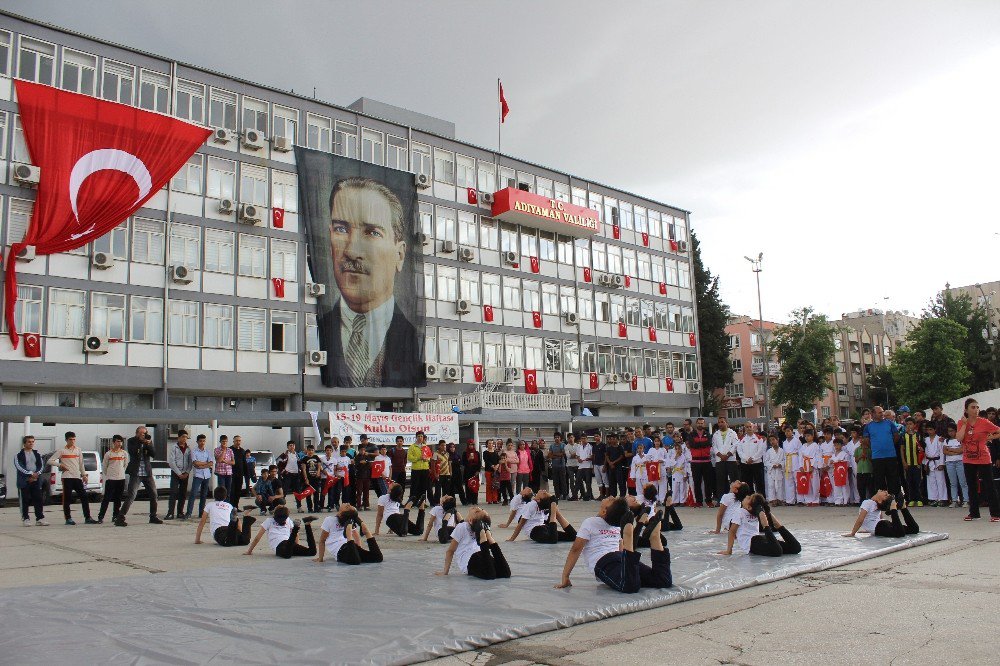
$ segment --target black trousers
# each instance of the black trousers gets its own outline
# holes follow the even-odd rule
[[[906,507],[901,507],[897,510],[891,510],[888,512],[890,520],[881,520],[876,523],[873,535],[876,536],[894,538],[900,538],[908,534],[917,534],[919,531],[919,526],[913,518]],[[899,513],[901,510],[904,523],[900,521]]]
[[[184,503],[187,495],[188,485],[188,480],[190,476],[182,479],[175,473],[171,472],[171,480],[167,514],[173,516],[175,509],[175,504],[179,502],[179,511],[183,516],[184,510]],[[236,500],[231,500],[228,501],[236,507]],[[104,505],[102,504],[102,510]]]
[[[398,484],[405,489],[406,483],[406,476],[405,469],[398,471],[393,471],[391,475],[393,482]]]
[[[499,495],[501,503],[505,505],[509,503],[513,498],[513,488],[511,480],[501,480],[500,483]]]
[[[715,474],[716,478],[715,487],[716,491],[720,495],[727,491],[732,482],[739,479],[739,474],[738,463],[734,460],[728,460],[724,461],[718,461],[715,466]]]
[[[899,469],[900,471],[900,465],[898,459],[894,457],[889,458],[880,458],[872,460],[872,465],[873,471],[871,480],[876,491],[883,489],[899,498],[901,494]],[[868,497],[867,493],[861,497]]]
[[[432,504],[438,504],[442,496],[451,493],[452,481],[452,476],[450,475],[439,475],[436,481],[433,485],[432,491],[429,495],[428,501]]]
[[[242,526],[239,528],[237,520],[231,520],[227,527],[218,527],[213,534],[215,541],[221,546],[227,547],[241,545],[249,545],[251,538],[251,528],[256,519],[250,516],[245,516],[242,521]]]
[[[228,500],[227,501],[235,507],[243,494],[244,482],[244,476],[234,470],[231,480],[231,488]]]
[[[872,473],[867,472],[863,473],[858,472],[856,476],[856,482],[859,495],[862,500],[871,497],[876,491],[876,489],[872,488]]]
[[[429,469],[411,470],[411,487],[409,499],[414,501],[422,495],[430,495],[429,474]]]
[[[751,492],[765,493],[765,487],[764,476],[765,476],[763,463],[745,464],[739,464],[740,472],[740,480],[750,485]]]
[[[110,503],[113,507],[113,518],[117,517],[120,512],[123,497],[125,489],[126,481],[123,479],[119,480],[106,480],[103,496],[98,516],[98,520],[103,520]]]
[[[624,497],[628,493],[627,482],[627,470],[624,466],[624,461],[616,467],[608,469],[609,487],[609,492],[611,496],[619,496]]]
[[[992,517],[1000,517],[1000,505],[992,476],[993,472],[992,466],[988,464],[963,464],[968,486],[970,515],[974,518],[980,517],[980,481],[981,481],[987,503]]]
[[[530,532],[529,537],[532,541],[545,544],[554,544],[560,542],[574,542],[577,534],[575,529],[572,525],[568,525],[564,531],[560,531],[558,523],[550,521],[542,525],[536,526]]]
[[[311,525],[307,523],[305,529],[307,540],[307,547],[296,543],[296,539],[299,529],[299,524],[294,524],[290,537],[286,540],[277,545],[276,552],[277,556],[285,559],[289,559],[294,556],[312,556],[316,555],[317,551],[316,545]]]
[[[44,518],[43,507],[43,494],[41,486],[38,481],[34,482],[26,481],[26,487],[19,489],[22,520],[29,520],[29,508],[33,507],[36,520],[41,520]]]
[[[416,523],[409,520],[409,509],[404,509],[401,514],[393,514],[386,519],[386,525],[398,536],[402,537],[408,534],[418,536],[422,535],[424,526],[425,511],[422,509],[418,511]]]
[[[451,526],[446,525],[438,529],[438,539],[441,544],[447,544],[451,539],[451,535],[455,528]]]
[[[359,565],[363,563],[379,563],[383,562],[383,555],[374,537],[367,539],[367,550],[361,548],[352,540],[342,545],[337,554],[337,561],[349,565]]]
[[[714,497],[714,472],[710,462],[692,462],[691,465],[695,499],[696,503],[711,502]]]
[[[613,589],[626,593],[636,593],[642,588],[664,588],[672,586],[669,551],[666,549],[650,551],[652,566],[647,566],[640,561],[640,554],[633,551],[622,550],[606,554],[597,563],[594,571],[597,578]]]
[[[286,473],[281,478],[282,489],[285,497],[286,503],[295,493],[303,491],[303,479],[299,473]],[[301,510],[301,500],[296,499],[296,507]]]
[[[777,539],[773,529],[769,526],[764,528],[763,533],[752,538],[750,544],[750,554],[763,556],[778,557],[784,555],[801,553],[801,546],[792,534],[783,526],[777,529],[782,538],[781,542]]]
[[[322,478],[309,478],[309,485],[313,488],[314,492],[312,495],[306,498],[307,505],[307,509],[309,512],[318,511],[323,508],[323,492],[322,492],[324,481]]]
[[[511,570],[498,544],[492,543],[480,543],[480,552],[473,554],[469,560],[467,569],[468,575],[487,580],[493,580],[499,578],[511,578]]]
[[[577,471],[578,486],[580,493],[580,498],[586,501],[590,501],[594,499],[592,482],[594,475],[594,471],[592,467],[584,468],[580,467]]]
[[[911,465],[904,469],[904,476],[906,484],[906,497],[907,501],[924,501],[925,495],[923,491],[923,486],[922,469],[920,465]]]
[[[68,521],[71,517],[71,513],[72,497],[74,494],[79,497],[81,504],[84,517],[88,519],[91,518],[89,503],[84,485],[82,479],[70,479],[62,478],[63,494],[62,501],[64,516]]]

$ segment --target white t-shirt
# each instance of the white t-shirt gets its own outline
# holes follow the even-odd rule
[[[514,520],[518,520],[521,516],[521,512],[525,503],[522,495],[518,494],[509,502],[509,507],[511,511],[515,512]]]
[[[444,526],[443,520],[444,514],[444,510],[442,506],[438,505],[430,509],[429,514],[432,519],[432,533],[436,533],[440,528]],[[450,513],[448,519],[447,524],[452,527],[456,526],[456,518],[454,513]]]
[[[579,467],[578,452],[578,444],[565,444],[566,464],[569,467]]]
[[[351,458],[345,455],[338,457],[337,472],[337,476],[342,478],[346,477],[348,469],[352,462]]]
[[[480,552],[480,546],[474,533],[468,523],[464,521],[456,526],[452,534],[452,539],[458,543],[454,556],[454,562],[463,573],[468,573],[468,564],[473,554]]]
[[[388,528],[387,521],[391,515],[404,513],[400,503],[392,500],[388,494],[379,497],[377,501],[377,506],[383,507],[383,524]]]
[[[881,511],[875,501],[871,499],[866,499],[861,503],[860,510],[868,512],[863,521],[859,531],[873,533],[876,525],[881,518]]]
[[[961,462],[963,459],[962,453],[957,454],[946,454],[944,457],[945,462]],[[957,448],[961,449],[961,442],[955,439],[949,439],[944,443],[944,447],[951,448]],[[961,469],[959,473],[962,473]]]
[[[338,464],[339,458],[336,454],[328,459],[324,456],[320,457],[321,464],[324,472],[328,477],[337,477],[336,468]]]
[[[529,534],[531,530],[548,522],[549,512],[541,510],[536,500],[532,500],[524,504],[520,512],[520,519],[527,520],[522,530]]]
[[[731,492],[724,494],[720,500],[720,504],[726,507],[723,516],[722,525],[722,529],[726,529],[730,523],[736,520],[735,516],[737,511],[742,508],[741,504],[736,501],[735,494]]]
[[[276,551],[277,546],[284,541],[290,538],[294,520],[290,517],[286,518],[285,525],[278,525],[270,516],[261,523],[261,529],[266,530],[267,534],[268,544],[272,551]]]
[[[618,551],[621,539],[621,531],[619,527],[610,526],[602,517],[593,516],[583,521],[577,534],[578,538],[586,539],[587,543],[583,550],[583,554],[590,569],[593,570],[600,559],[607,554]]]
[[[287,462],[284,471],[289,474],[299,474],[299,464],[297,454],[293,453],[287,456]]]
[[[227,527],[231,521],[232,514],[234,507],[230,503],[223,501],[214,501],[207,505],[206,510],[208,512],[210,529],[212,534],[220,527]]]
[[[748,511],[737,504],[737,509],[733,515],[732,522],[738,525],[735,543],[740,550],[749,553],[751,539],[760,534],[759,525],[759,519]]]
[[[325,542],[327,553],[335,557],[342,546],[349,541],[344,534],[346,528],[339,521],[338,517],[334,515],[328,517],[323,521],[321,529],[329,533],[329,535]]]
[[[577,445],[577,454],[579,459],[579,469],[593,469],[593,462],[592,457],[593,453],[591,444],[588,443]]]

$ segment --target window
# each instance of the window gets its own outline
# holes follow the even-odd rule
[[[297,179],[296,174],[272,170],[272,206],[275,208],[280,208],[287,212],[297,212]]]
[[[20,40],[18,75],[21,79],[51,86],[55,84],[54,76],[55,72],[55,46],[50,44],[22,36]]]
[[[635,277],[637,273],[636,253],[634,250],[626,249],[623,252],[623,274]]]
[[[240,202],[245,203],[251,203],[257,206],[264,207],[268,206],[268,183],[267,168],[243,163],[241,167],[240,190]]]
[[[520,310],[520,279],[515,277],[503,276],[503,301],[505,309]]]
[[[268,130],[268,106],[267,102],[251,98],[244,96],[242,108],[242,128],[244,131],[254,129],[266,137]]]
[[[517,182],[520,189],[526,188],[530,192],[535,192],[535,175],[519,171],[517,174]]]
[[[619,208],[620,225],[625,229],[633,230],[633,210],[632,205],[621,201]]]
[[[849,349],[852,354],[854,353],[858,353],[859,351],[859,346],[857,342],[855,341],[850,341],[849,344]]]
[[[479,189],[484,192],[493,193],[497,191],[496,168],[495,164],[488,162],[480,161],[478,164],[478,177]]]
[[[530,337],[525,339],[525,351],[524,368],[531,369],[539,369],[544,368],[543,339]]]
[[[10,76],[10,64],[11,44],[12,36],[10,32],[4,31],[0,31],[0,76]]]
[[[307,113],[307,147],[327,152],[332,152],[332,121],[328,118]]]
[[[265,351],[265,328],[266,310],[257,308],[240,307],[238,311],[239,316],[238,345],[238,350],[261,352]]]
[[[345,156],[356,160],[358,156],[358,147],[357,126],[337,120],[335,124],[333,152],[339,155]]]
[[[561,341],[556,339],[544,339],[544,369],[547,371],[562,371],[562,356]]]
[[[846,384],[838,384],[838,396],[844,397],[848,396],[848,388]]]
[[[831,414],[831,408],[828,406],[825,406],[821,407],[821,414],[822,418],[829,418]]]
[[[271,278],[282,278],[287,282],[297,282],[297,243],[293,241],[272,239],[271,244]]]
[[[641,300],[640,303],[641,327],[648,328],[654,326],[654,317],[653,302],[646,300]]]
[[[434,177],[435,181],[451,185],[455,184],[455,158],[454,153],[440,149],[434,147]]]
[[[314,313],[306,313],[306,346],[308,350],[317,350],[320,348],[317,315]]]
[[[590,241],[585,238],[579,238],[572,242],[575,252],[575,259],[577,267],[589,267],[591,256]]]
[[[525,257],[538,257],[538,238],[534,229],[522,228],[520,236],[521,240],[521,249],[520,254]]]
[[[565,340],[563,343],[563,370],[567,372],[579,372],[580,368],[580,356],[579,343],[571,340]]]
[[[431,150],[429,146],[423,144],[411,143],[411,171],[416,174],[421,174],[431,176],[432,170]]]
[[[833,341],[835,349],[838,350],[842,350],[842,342],[841,338],[837,337],[834,337]]]
[[[849,413],[850,415],[849,408],[847,407],[840,407],[839,411],[839,415],[842,420],[845,420],[849,418]]]
[[[195,123],[204,124],[205,86],[194,82],[179,80],[177,84],[177,89],[175,99],[175,116]]]
[[[548,283],[542,283],[542,313],[559,316],[559,293],[557,285]]]
[[[164,222],[140,218],[136,218],[133,225],[132,240],[132,261],[140,263],[157,264],[163,264],[165,244]]]
[[[578,300],[577,298],[578,307],[577,311],[581,320],[593,320],[595,311],[594,308],[594,301],[592,292],[582,290],[578,292]]]
[[[7,119],[7,113],[0,111],[0,159],[6,158],[7,152],[7,143],[6,139]]]
[[[584,343],[581,350],[581,356],[582,372],[598,372],[598,364],[597,344],[592,342],[590,343]]]
[[[476,188],[476,159],[462,155],[457,155],[456,162],[456,186],[463,188]]]
[[[852,369],[852,373],[855,375],[861,375],[861,364],[857,363],[852,363],[851,365]]]
[[[195,226],[177,224],[173,224],[170,229],[169,254],[171,264],[196,268],[201,265],[200,246],[200,228]]]
[[[501,250],[505,252],[510,251],[517,254],[519,250],[518,243],[518,230],[517,226],[505,223],[501,223],[500,228],[500,244]]]
[[[732,334],[728,336],[728,345],[729,349],[736,349],[740,348],[740,339],[739,335]]]
[[[439,328],[438,342],[439,362],[446,364],[458,364],[461,356],[461,349],[459,341],[459,331],[456,329]]]
[[[674,224],[676,231],[676,240],[681,241],[687,241],[687,223],[685,219],[680,217],[674,217]]]
[[[682,288],[690,288],[690,271],[687,263],[679,263],[679,269],[678,273],[679,277],[679,286]]]
[[[637,299],[631,298],[625,298],[626,321],[629,325],[636,326],[640,326],[641,324],[639,302]]]
[[[742,372],[742,359],[732,359],[732,368],[734,372]]]
[[[61,87],[65,90],[88,95],[96,95],[97,67],[97,57],[68,49],[64,49],[62,59],[62,72]]]
[[[407,140],[396,136],[387,135],[386,166],[400,170],[406,170],[407,166]]]
[[[694,331],[694,322],[693,309],[690,307],[682,306],[681,311],[682,332],[689,333]]]
[[[742,396],[744,391],[743,383],[729,383],[725,385],[725,395],[728,397],[738,397]]]
[[[674,286],[678,286],[678,278],[677,261],[668,259],[665,263],[666,274],[665,279],[666,284]]]
[[[199,312],[199,303],[187,301],[171,301],[169,305],[169,344],[192,346],[198,346]]]
[[[247,234],[239,234],[239,276],[262,278],[266,277],[266,237]]]
[[[862,352],[865,354],[872,354],[872,347],[871,343],[870,343],[864,342],[866,343],[862,343]]]
[[[35,333],[40,334],[42,330],[42,307],[44,292],[44,287],[29,285],[18,285],[18,299],[15,305],[15,325],[20,333]]]
[[[163,299],[137,296],[131,296],[130,340],[134,342],[162,343],[163,323]]]
[[[456,232],[457,212],[453,209],[441,207],[436,207],[435,214],[436,229],[435,234],[435,238],[444,241],[448,240],[455,241],[456,237]]]
[[[855,399],[862,399],[863,395],[863,387],[860,385],[853,385],[853,395]]]
[[[480,301],[479,272],[470,270],[462,269],[459,276],[460,284],[460,297],[467,300],[473,305],[479,305]]]
[[[542,311],[541,301],[541,297],[539,289],[539,283],[535,281],[524,280],[522,289],[523,299],[523,310],[529,312]]]
[[[645,280],[651,280],[651,257],[648,253],[639,252],[637,255],[637,278]]]
[[[483,356],[485,367],[502,367],[504,359],[502,336],[496,333],[484,333]]]
[[[501,286],[500,288],[501,279],[499,275],[487,273],[483,273],[481,279],[481,285],[483,304],[498,308],[502,306],[501,297]]]
[[[548,261],[555,261],[557,257],[556,253],[555,234],[551,232],[540,231],[538,245],[539,258]]]
[[[209,156],[208,165],[207,196],[216,199],[235,199],[235,179],[236,169],[234,161]]]
[[[233,323],[233,306],[205,303],[204,308],[204,321],[203,346],[210,348],[232,349],[233,343],[232,337]]]
[[[685,354],[685,371],[688,379],[698,379],[697,358],[696,354]]]
[[[517,335],[506,335],[504,341],[504,363],[506,367],[520,368],[524,367],[524,340],[523,336]]]
[[[646,209],[636,206],[634,209],[634,216],[635,230],[640,233],[644,233],[649,234],[649,227],[646,214]]]
[[[553,198],[553,183],[551,179],[540,177],[536,178],[536,193],[547,198]]]
[[[846,369],[844,362],[837,360],[839,361],[835,361],[836,367],[836,371],[839,373],[843,373],[847,370]]]
[[[273,105],[273,136],[287,138],[294,144],[297,140],[298,110],[278,105]]]
[[[363,161],[379,165],[384,165],[384,137],[383,133],[365,128],[362,128],[362,149],[361,158]]]
[[[480,246],[485,249],[494,250],[499,250],[499,231],[497,225],[492,219],[480,218],[480,224],[479,228],[480,238]]]
[[[652,257],[651,270],[651,280],[655,283],[665,283],[665,279],[664,266],[660,257]]]
[[[559,286],[559,296],[561,312],[564,314],[577,312],[577,301],[574,286]]]
[[[751,349],[758,352],[761,348],[760,334],[752,331],[750,335]]]
[[[297,314],[293,312],[289,312],[271,311],[271,351],[293,353],[297,351]]]
[[[423,298],[431,300],[435,299],[435,268],[434,264],[428,263],[424,263],[423,272],[424,270],[423,294]]]
[[[202,194],[203,172],[203,163],[204,155],[196,153],[189,157],[187,161],[172,179],[171,184],[171,188],[175,191],[198,195]]]
[[[8,245],[18,242],[20,242],[24,239],[32,213],[33,207],[33,201],[11,198],[9,201],[9,210],[6,241]]]
[[[234,233],[216,229],[206,228],[205,233],[205,263],[204,270],[211,272],[233,274],[234,249]]]
[[[727,417],[731,419],[740,418],[746,418],[746,408],[740,408],[733,408],[727,409]]]
[[[596,242],[592,242],[592,266],[594,270],[601,271],[607,271],[607,248],[604,243]]]
[[[427,235],[428,238],[432,238],[434,234],[433,229],[434,223],[433,207],[430,203],[423,202],[418,203],[418,213],[421,232]]]
[[[458,211],[458,241],[461,245],[474,247],[478,244],[476,217],[475,215],[466,211]]]
[[[457,291],[457,268],[438,265],[437,270],[437,299],[443,301],[454,301],[458,298]]]
[[[636,348],[629,348],[628,371],[633,373],[633,375],[642,376],[643,372],[643,365],[642,361],[643,355],[643,350]]]
[[[608,246],[608,272],[618,275],[622,274],[622,250],[620,246]]]
[[[48,336],[55,337],[81,338],[85,335],[84,320],[86,305],[85,292],[81,291],[50,288],[49,293]]]
[[[169,88],[170,80],[168,76],[164,74],[142,70],[140,76],[139,106],[145,109],[162,113],[169,113]]]
[[[462,348],[462,357],[465,364],[482,364],[482,335],[480,331],[461,330]]]
[[[235,94],[227,91],[218,90],[214,88],[210,90],[209,107],[209,126],[220,128],[225,128],[233,131],[237,131],[237,98]]]
[[[500,166],[499,171],[498,188],[516,187],[516,183],[515,170],[508,167]]]

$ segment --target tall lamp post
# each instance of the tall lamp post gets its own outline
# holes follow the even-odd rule
[[[986,327],[982,331],[982,335],[984,339],[990,347],[990,363],[991,367],[993,388],[998,388],[997,379],[996,346],[996,342],[1000,337],[1000,331],[993,323],[993,314],[992,299],[987,296],[981,284],[978,283],[974,285],[980,292],[982,296],[984,309],[986,309],[988,316]],[[990,294],[995,296],[995,291]]]
[[[770,430],[771,420],[771,407],[769,393],[769,351],[765,342],[765,334],[762,310],[762,305],[760,285],[760,276],[763,253],[761,251],[756,259],[745,257],[746,260],[751,263],[753,272],[755,273],[758,299],[759,319],[759,328],[761,340],[761,346],[763,353],[764,393],[765,407],[765,433]]]

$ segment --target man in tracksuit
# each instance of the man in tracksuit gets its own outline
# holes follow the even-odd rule
[[[179,510],[183,517],[184,509],[184,503],[187,496],[188,482],[193,467],[192,454],[187,442],[188,434],[186,430],[179,430],[177,442],[169,449],[168,461],[171,471],[170,491],[168,505],[168,511],[165,520],[171,520],[175,518],[174,512],[175,504],[179,502],[180,506]]]
[[[29,518],[29,508],[33,507],[36,520],[35,525],[44,526],[48,525],[44,518],[42,481],[43,467],[42,459],[39,453],[33,449],[35,441],[33,436],[27,435],[22,438],[22,449],[15,457],[15,466],[17,473],[16,483],[19,490],[23,524],[27,527],[31,525]]]

